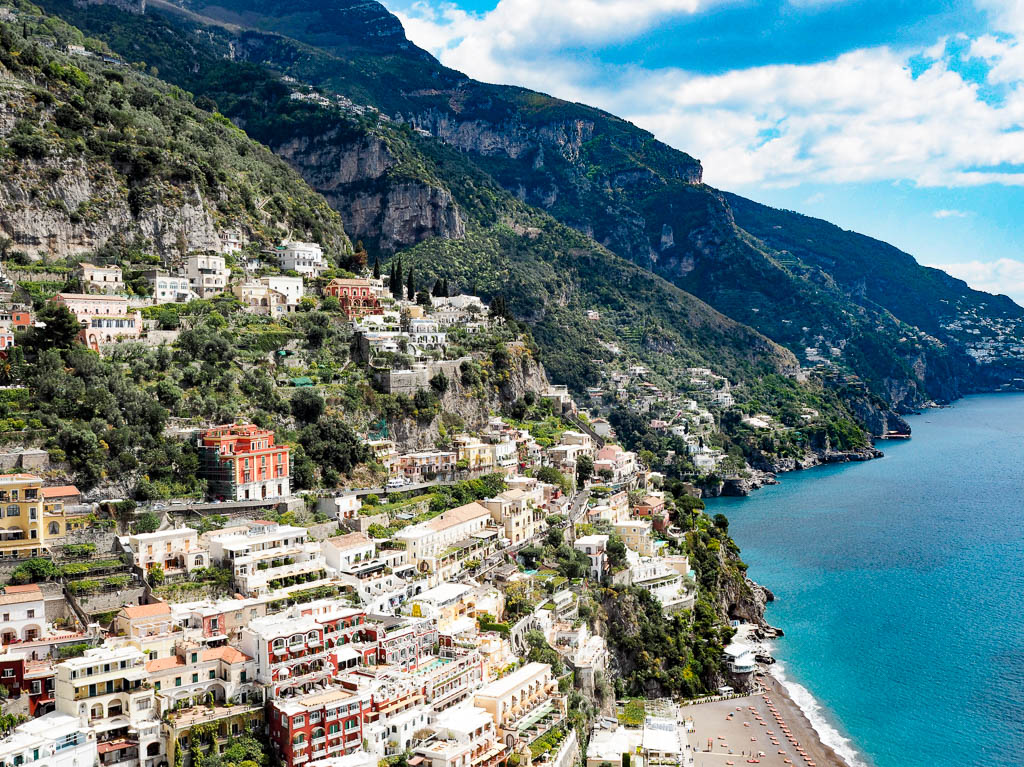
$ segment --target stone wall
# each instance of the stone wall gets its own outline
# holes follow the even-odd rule
[[[416,369],[400,371],[392,370],[384,371],[378,374],[378,379],[382,390],[389,394],[403,394],[409,396],[414,395],[419,389],[430,389],[430,380],[442,371],[449,380],[460,376],[460,366],[463,361],[470,361],[470,356],[459,359],[425,363]]]
[[[29,471],[44,471],[50,468],[49,454],[44,450],[37,450],[27,449],[0,453],[0,470],[9,470],[19,468]]]

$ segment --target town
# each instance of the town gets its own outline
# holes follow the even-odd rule
[[[692,616],[700,593],[685,535],[699,528],[697,500],[666,491],[665,475],[651,468],[653,453],[625,450],[607,416],[615,403],[677,443],[680,462],[707,474],[729,460],[717,445],[715,409],[733,405],[727,380],[704,368],[686,370],[684,394],[663,394],[642,365],[617,358],[581,403],[536,371],[507,411],[450,419],[443,431],[403,428],[403,418],[351,412],[367,471],[319,473],[320,482],[299,481],[298,447],[279,440],[275,429],[245,420],[171,419],[164,432],[196,452],[193,493],[116,499],[111,481],[79,491],[52,452],[27,444],[8,447],[0,488],[7,526],[0,541],[1,615],[0,681],[8,734],[0,743],[0,765],[28,764],[46,753],[57,766],[198,767],[213,760],[243,762],[261,749],[285,767],[568,765],[624,766],[629,754],[608,752],[619,741],[646,764],[693,765],[693,725],[668,698],[639,719],[616,702],[608,640],[595,623],[595,602],[607,586],[642,590],[668,615]],[[5,264],[4,355],[17,358],[16,335],[56,328],[55,311],[67,310],[77,343],[107,358],[134,347],[163,348],[182,342],[185,316],[165,313],[198,301],[229,298],[245,321],[270,323],[316,309],[337,314],[346,329],[351,365],[383,395],[404,399],[444,423],[435,401],[457,383],[466,398],[481,397],[481,378],[529,351],[500,310],[471,295],[450,295],[444,280],[420,290],[399,262],[385,278],[376,263],[359,275],[333,276],[320,245],[293,241],[260,253],[228,234],[220,252],[190,254],[172,267],[134,270],[129,279],[119,265],[82,262],[62,273]],[[332,376],[289,345],[274,355],[275,386],[291,396],[293,414],[311,422],[322,412]],[[753,648],[733,642],[719,659],[733,686],[749,688],[756,668]],[[65,283],[42,300],[33,287]],[[36,306],[15,299],[28,292]]]

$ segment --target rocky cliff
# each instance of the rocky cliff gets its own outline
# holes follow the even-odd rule
[[[385,253],[409,247],[430,237],[457,239],[465,235],[465,224],[459,209],[448,190],[394,171],[398,163],[384,139],[374,135],[353,136],[350,132],[335,130],[313,137],[294,137],[273,147],[307,182],[321,193],[334,210],[339,212],[351,237]]]
[[[0,228],[8,252],[19,251],[31,258],[64,258],[94,251],[109,243],[127,252],[155,254],[165,261],[195,250],[220,250],[223,230],[239,231],[244,239],[272,243],[286,235],[319,241],[334,257],[352,251],[340,218],[280,159],[248,138],[223,118],[197,108],[181,90],[96,55],[68,56],[25,41],[21,35],[44,27],[43,20],[23,16],[23,24],[4,27],[0,46],[0,76],[5,97],[0,107]],[[45,20],[45,30],[67,44],[84,41],[81,32],[53,18]]]

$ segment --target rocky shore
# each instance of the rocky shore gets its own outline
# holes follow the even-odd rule
[[[701,489],[702,497],[739,496],[749,495],[752,491],[768,485],[778,484],[777,474],[808,469],[819,465],[865,461],[883,457],[885,453],[874,447],[867,447],[854,450],[830,450],[812,451],[799,458],[790,458],[770,457],[762,455],[755,459],[744,476],[724,478],[717,486],[706,486]]]

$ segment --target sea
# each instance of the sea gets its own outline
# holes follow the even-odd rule
[[[750,497],[710,500],[707,511],[726,515],[751,577],[775,593],[765,618],[786,633],[772,644],[777,673],[825,741],[854,767],[1024,765],[1024,394],[975,395],[909,419],[914,433],[911,440],[880,442],[885,458],[862,463],[834,465],[780,475],[780,484],[756,491]]]

